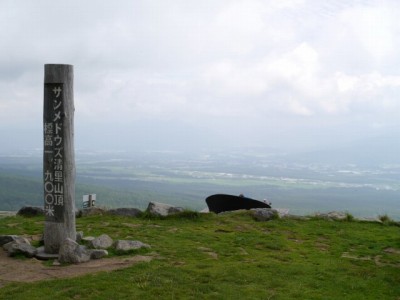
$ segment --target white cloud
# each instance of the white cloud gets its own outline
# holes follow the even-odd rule
[[[346,27],[348,32],[352,37],[356,43],[360,43],[360,48],[365,50],[369,54],[371,58],[379,62],[392,56],[396,52],[395,45],[396,36],[400,27],[397,21],[398,15],[390,7],[378,5],[373,6],[363,7],[357,7],[344,11],[340,18]]]
[[[293,99],[288,102],[288,108],[290,112],[296,115],[305,116],[310,116],[314,115],[313,111],[312,111],[303,104]]]
[[[400,87],[399,58],[396,51],[400,46],[400,26],[397,20],[400,10],[400,5],[395,1],[368,0],[352,2],[338,0],[324,1],[259,1],[255,0],[215,1],[117,1],[71,1],[63,3],[44,0],[28,1],[1,1],[0,6],[0,64],[0,123],[16,122],[18,115],[27,123],[41,119],[43,63],[70,63],[75,65],[75,96],[76,116],[79,122],[123,123],[132,120],[180,120],[201,126],[219,119],[225,126],[237,117],[256,128],[261,121],[267,127],[267,119],[282,120],[287,128],[298,127],[297,117],[304,122],[334,118],[338,121],[359,118],[359,124],[398,124],[399,105],[397,99]]]

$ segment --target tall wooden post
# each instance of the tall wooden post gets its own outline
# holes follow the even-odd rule
[[[46,64],[44,78],[44,110],[43,115],[44,143],[43,166],[44,190],[44,200],[45,218],[44,239],[45,253],[54,254],[58,253],[61,243],[67,238],[76,239],[75,213],[75,169],[74,146],[74,110],[73,87],[73,65],[50,64]]]

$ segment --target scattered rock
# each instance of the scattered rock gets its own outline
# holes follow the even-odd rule
[[[93,259],[100,259],[108,255],[108,251],[104,249],[94,249],[90,250],[90,258]]]
[[[37,248],[33,247],[27,238],[15,235],[0,235],[0,244],[10,257],[20,254],[30,257],[34,257],[41,260],[48,260],[52,259],[56,260],[54,266],[64,263],[70,263],[77,264],[90,261],[92,259],[100,259],[108,255],[108,251],[104,249],[114,246],[113,240],[108,235],[103,234],[96,238],[94,237],[83,237],[83,232],[77,232],[77,239],[83,241],[88,241],[90,246],[96,249],[90,249],[69,238],[65,239],[61,244],[58,254],[49,254],[45,252],[44,246]],[[139,241],[119,240],[114,245],[117,251],[122,251],[124,252],[136,249],[145,248],[151,248],[150,246]]]
[[[114,245],[115,249],[118,251],[123,251],[123,252],[127,251],[134,250],[142,248],[151,248],[151,246],[147,244],[143,243],[139,241],[123,240],[117,240]]]
[[[70,238],[66,238],[60,247],[59,253],[59,257],[58,259],[60,263],[72,263],[76,264],[86,262],[90,260],[91,256],[90,251],[87,250],[86,247],[80,245],[76,242]]]
[[[151,214],[157,216],[166,216],[180,212],[184,211],[184,209],[180,207],[175,207],[167,204],[156,202],[150,202],[148,206],[147,211]]]
[[[92,236],[85,236],[87,237],[83,237],[82,236],[81,241],[86,242],[90,242],[94,240],[96,238]]]
[[[16,235],[0,235],[0,246],[2,246],[10,242],[14,241],[19,237]]]
[[[119,208],[115,209],[112,209],[108,211],[109,214],[121,216],[136,217],[140,216],[142,213],[142,211],[136,208]]]
[[[113,245],[113,241],[107,234],[103,234],[89,242],[89,244],[90,248],[101,249],[106,249],[112,246]]]
[[[332,211],[333,212],[323,213],[316,213],[314,217],[321,218],[329,220],[344,220],[348,218],[348,213],[344,212],[340,212]]]
[[[40,207],[28,206],[23,206],[17,213],[17,215],[27,217],[40,216],[44,216],[44,209]]]
[[[379,223],[383,223],[382,220],[378,219],[380,218],[368,217],[362,217],[360,218],[356,218],[357,221],[364,222],[370,222]]]
[[[275,208],[275,209],[277,212],[280,218],[281,218],[285,217],[289,215],[289,209],[281,208]]]
[[[21,244],[29,244],[30,246],[30,241],[26,238],[21,236],[16,236],[15,240],[13,241]]]
[[[36,255],[37,251],[35,247],[31,246],[31,245],[27,239],[22,237],[17,237],[15,240],[3,245],[3,249],[7,252],[9,256],[14,256],[18,254],[21,254],[27,257],[33,257]]]
[[[255,209],[251,209],[252,215],[257,221],[267,221],[278,218],[279,216],[278,212],[274,209],[268,208],[257,208]]]

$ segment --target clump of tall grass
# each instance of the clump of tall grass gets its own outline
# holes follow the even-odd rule
[[[347,212],[346,211],[346,216],[345,221],[351,222],[354,221],[355,218],[354,217],[351,213]]]
[[[382,223],[383,224],[387,225],[391,225],[400,226],[400,222],[397,222],[395,221],[386,214],[382,215],[379,215],[378,218]]]

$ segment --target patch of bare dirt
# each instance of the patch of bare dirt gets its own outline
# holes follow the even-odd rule
[[[381,261],[382,257],[382,255],[377,255],[373,257],[369,256],[359,256],[353,255],[348,252],[344,252],[341,257],[344,258],[355,260],[370,261],[374,261],[374,263],[378,266],[382,267],[386,266],[390,266],[400,268],[400,263],[393,263],[383,262]],[[396,252],[388,252],[386,248],[384,251],[385,252],[390,253],[392,254]],[[387,248],[390,249],[395,249],[393,248]]]
[[[213,251],[212,250],[212,249],[204,247],[198,247],[197,249],[205,253],[210,256],[210,257],[214,259],[218,259],[218,254]]]
[[[96,260],[92,260],[86,263],[64,266],[47,266],[41,261],[34,258],[31,259],[21,260],[13,258],[7,256],[6,252],[1,249],[0,252],[0,288],[6,284],[12,282],[32,282],[49,279],[64,278],[69,278],[102,271],[111,271],[126,268],[140,262],[149,262],[154,257],[137,255],[132,257],[116,258],[107,258]]]
[[[400,249],[397,249],[395,248],[390,247],[385,249],[384,248],[384,252],[392,254],[400,254]]]

